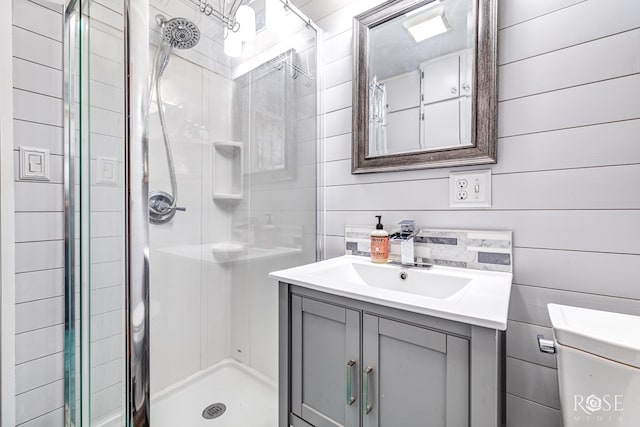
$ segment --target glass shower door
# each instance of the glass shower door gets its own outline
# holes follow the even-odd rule
[[[65,392],[66,426],[124,426],[125,355],[124,310],[125,247],[124,172],[124,23],[122,5],[109,1],[76,1],[69,4],[66,11],[65,62],[65,152],[66,265]]]
[[[201,9],[197,0],[149,0],[149,70],[154,69],[163,41],[172,40],[172,23],[184,26],[182,37],[189,45],[172,49],[156,88],[152,86],[149,122],[149,191],[173,194],[169,155],[175,168],[179,209],[167,222],[154,221],[149,225],[151,417],[153,427],[214,425],[233,426],[272,427],[277,426],[278,330],[278,284],[268,278],[269,271],[316,261],[317,80],[316,75],[316,30],[279,0],[241,2],[255,13],[257,32],[253,41],[240,42],[240,57],[229,56],[228,39],[235,37],[221,20]],[[268,28],[266,17],[269,4],[284,15],[277,32]],[[211,7],[220,8],[224,2],[208,2]],[[199,39],[194,45],[192,36],[197,32]]]

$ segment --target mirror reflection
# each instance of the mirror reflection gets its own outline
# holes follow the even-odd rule
[[[476,13],[473,0],[435,0],[419,6],[370,28],[368,52],[368,70],[369,132],[368,157],[473,146],[472,129],[472,110],[473,76],[476,40]]]

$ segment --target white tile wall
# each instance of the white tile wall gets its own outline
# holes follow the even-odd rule
[[[351,145],[349,95],[336,88],[352,79],[351,17],[379,3],[375,1],[342,1],[339,9],[334,2],[299,0],[296,4],[325,30],[325,79],[330,97],[326,114],[326,189],[326,244],[325,251],[327,258],[344,253],[343,230],[345,224],[373,224],[375,214],[382,214],[385,225],[407,218],[438,228],[510,229],[514,231],[514,284],[507,337],[507,427],[560,426],[555,359],[538,355],[534,341],[536,333],[550,334],[546,303],[553,302],[640,314],[640,293],[636,290],[640,257],[640,198],[620,183],[640,181],[640,145],[637,137],[640,127],[640,53],[638,49],[640,25],[640,3],[633,0],[618,0],[614,11],[606,0],[546,0],[538,1],[500,0],[499,5],[499,123],[498,163],[493,166],[493,208],[484,210],[452,210],[448,207],[447,184],[448,169],[362,175],[350,175]],[[602,266],[616,275],[604,278]]]

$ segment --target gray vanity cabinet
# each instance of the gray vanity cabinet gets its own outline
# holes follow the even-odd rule
[[[363,324],[363,367],[362,404],[366,408],[363,412],[363,427],[423,426],[427,427],[468,427],[469,370],[469,340],[447,334],[364,313]]]
[[[360,406],[359,391],[361,313],[339,306],[293,295],[291,301],[291,383],[291,412],[316,427],[359,427],[359,410]]]
[[[359,307],[350,307],[293,294],[290,301],[289,390],[289,411],[296,416],[288,421],[294,426],[335,427],[339,426],[352,427],[469,427],[469,340],[443,332],[382,316]]]

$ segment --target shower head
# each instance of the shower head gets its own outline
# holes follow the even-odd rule
[[[195,46],[199,42],[200,36],[200,30],[193,22],[185,18],[177,17],[162,22],[162,38],[172,47],[180,49],[189,49]]]

